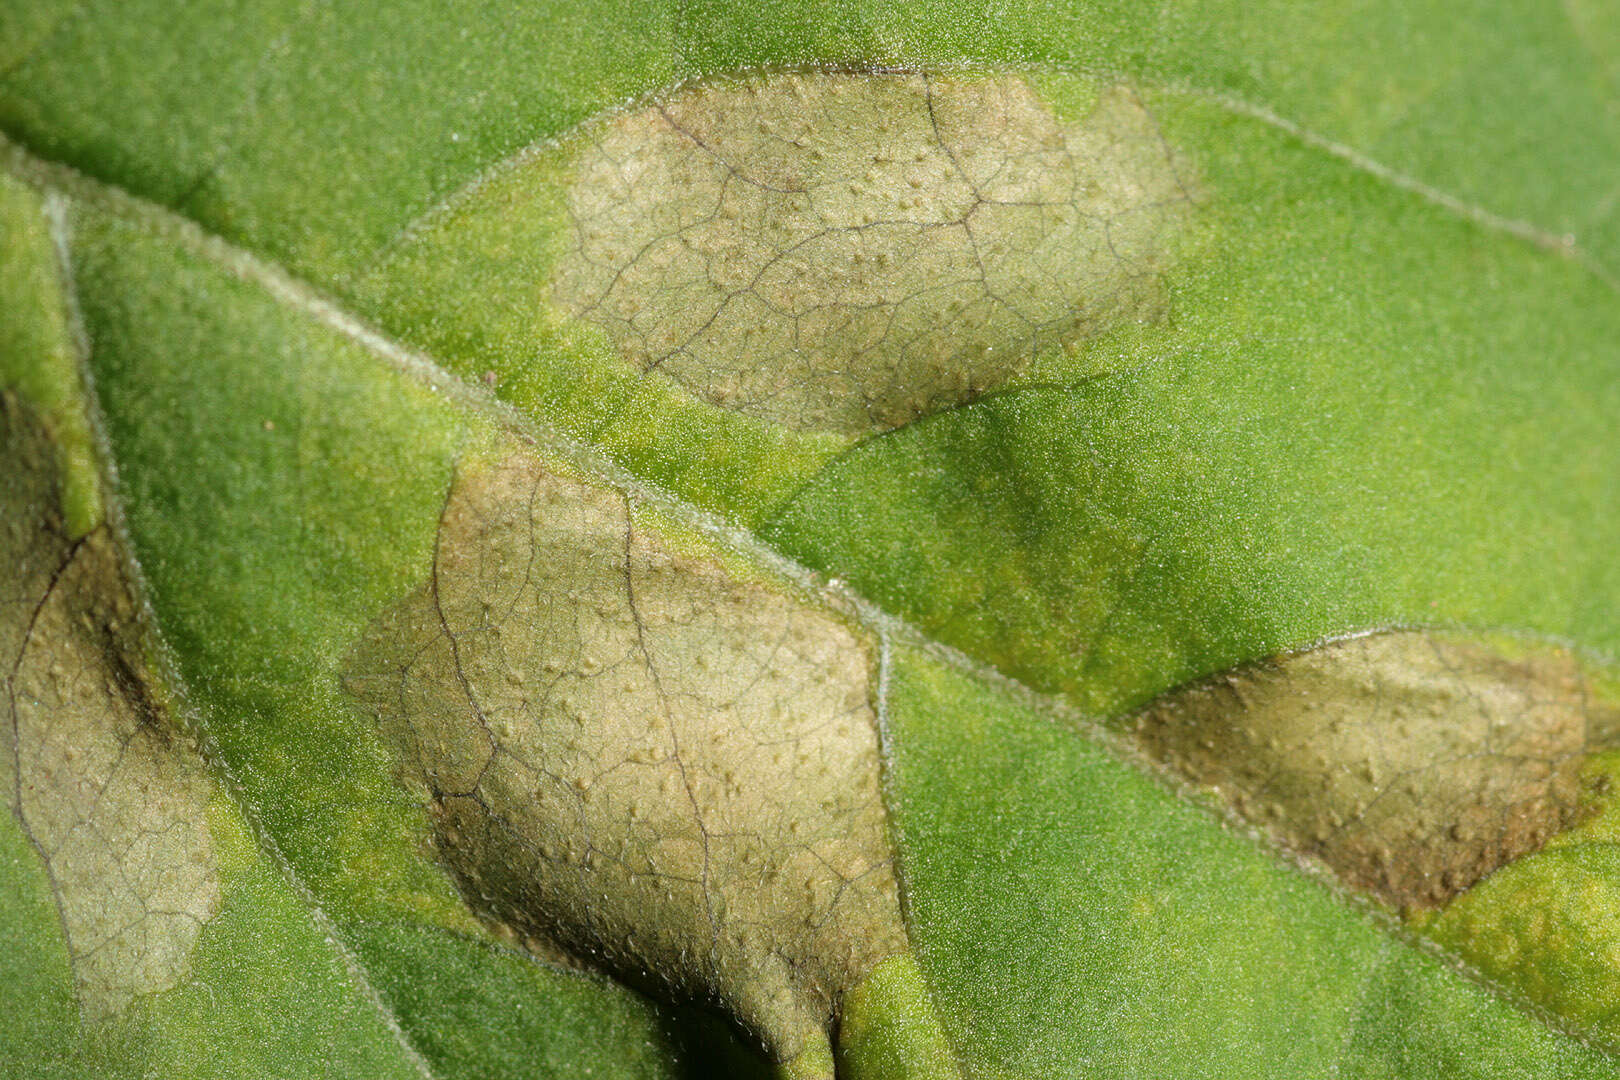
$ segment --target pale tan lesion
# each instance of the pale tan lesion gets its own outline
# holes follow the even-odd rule
[[[81,1005],[88,1020],[117,1015],[138,996],[176,987],[185,977],[200,930],[217,912],[220,896],[207,811],[212,785],[197,748],[169,725],[138,643],[135,607],[106,524],[71,543],[61,525],[59,495],[48,438],[35,417],[12,395],[5,395],[0,458],[19,480],[0,501],[7,524],[0,536],[0,559],[20,572],[0,611],[4,680],[0,701],[9,807],[45,862],[60,912]]]
[[[1620,711],[1598,694],[1581,661],[1567,650],[1426,631],[1395,631],[1353,638],[1251,664],[1165,695],[1135,718],[1135,732],[1148,752],[1198,785],[1211,790],[1290,849],[1322,862],[1346,884],[1402,911],[1442,905],[1498,868],[1537,850],[1583,814],[1582,765],[1590,751],[1613,742]]]
[[[719,558],[672,543],[633,513],[622,495],[562,475],[523,452],[460,468],[443,512],[432,578],[373,625],[347,662],[346,685],[378,716],[410,776],[427,787],[443,854],[476,910],[526,937],[675,997],[718,1002],[782,1060],[824,1040],[841,992],[905,944],[879,781],[879,752],[869,684],[871,658],[865,642],[840,620],[775,585],[731,571]]]
[[[1193,206],[1186,171],[1137,97],[1124,87],[1107,90],[1084,121],[1060,122],[1020,76],[791,72],[712,81],[681,89],[662,102],[612,118],[589,132],[567,197],[574,238],[554,273],[554,295],[562,308],[601,327],[626,356],[715,404],[788,426],[860,435],[901,425],[1002,386],[1039,352],[1163,312],[1162,274],[1169,242]]]

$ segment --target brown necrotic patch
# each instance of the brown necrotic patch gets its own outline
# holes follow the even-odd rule
[[[563,308],[600,326],[622,352],[646,369],[662,372],[710,402],[792,427],[862,434],[894,427],[1001,386],[1038,351],[1159,313],[1165,241],[1191,204],[1180,166],[1138,98],[1124,88],[1105,91],[1087,119],[1071,125],[1054,116],[1022,78],[821,72],[777,74],[703,83],[599,126],[581,151],[568,199],[575,240],[555,271],[555,294]]]
[[[459,469],[443,513],[431,579],[370,628],[348,663],[346,683],[378,716],[410,776],[427,786],[444,856],[473,906],[494,921],[671,995],[719,1002],[781,1058],[791,1058],[824,1033],[842,990],[904,944],[882,801],[867,648],[842,622],[769,586],[737,578],[711,557],[684,554],[635,521],[623,496],[558,475],[526,455]]]
[[[1503,865],[1537,850],[1582,813],[1581,765],[1590,748],[1613,741],[1619,712],[1596,701],[1580,663],[1565,650],[1509,647],[1444,633],[1405,631],[1369,635],[1263,661],[1167,694],[1137,717],[1135,731],[1148,752],[1219,796],[1286,846],[1321,861],[1348,885],[1401,910],[1440,905]]]
[[[106,525],[100,525],[76,543],[68,540],[60,513],[60,485],[49,435],[30,412],[7,394],[0,419],[0,464],[17,483],[0,484],[0,565],[17,571],[0,596],[0,641],[5,667],[0,692],[8,799],[12,811],[44,860],[60,911],[84,1015],[93,1019],[121,1012],[137,995],[169,989],[181,982],[200,931],[217,910],[220,896],[207,811],[212,786],[197,749],[173,729],[154,697],[152,677],[137,642],[135,607]]]

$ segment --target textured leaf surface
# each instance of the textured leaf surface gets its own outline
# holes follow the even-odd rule
[[[364,3],[14,6],[0,20],[0,391],[7,393],[8,554],[25,586],[5,595],[10,781],[5,843],[6,1069],[21,1075],[740,1075],[781,1058],[789,1075],[1132,1075],[1609,1076],[1617,1071],[1614,754],[1604,752],[1619,644],[1620,306],[1620,40],[1603,4],[1534,5],[1014,4],[989,17],[954,4],[553,4],[476,10],[424,1],[384,10]],[[1320,643],[1396,626],[1454,650],[1445,670]],[[1408,801],[1374,843],[1316,841],[1316,831],[1383,791]],[[121,925],[102,917],[147,903],[169,919]]]
[[[1159,309],[1157,279],[1163,236],[1191,204],[1189,186],[1154,123],[1127,89],[1112,88],[1080,125],[1061,126],[1023,80],[791,73],[701,86],[586,133],[567,202],[573,236],[557,267],[556,295],[569,312],[603,328],[620,351],[709,401],[786,426],[859,434],[892,428],[999,388],[1037,353]]]
[[[709,553],[679,550],[622,495],[563,477],[521,453],[460,466],[440,519],[431,578],[369,629],[345,673],[346,686],[375,709],[415,777],[429,789],[442,847],[467,896],[488,905],[486,915],[677,994],[715,998],[781,1057],[794,1059],[825,1038],[837,1000],[876,964],[906,947],[879,783],[868,651],[846,626],[760,583],[737,579]]]

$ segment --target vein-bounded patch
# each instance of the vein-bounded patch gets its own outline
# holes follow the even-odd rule
[[[431,580],[374,624],[348,661],[346,685],[378,714],[411,776],[428,786],[443,852],[470,901],[490,918],[676,997],[717,1001],[785,1060],[823,1040],[839,995],[877,962],[905,947],[883,808],[867,648],[843,623],[766,585],[739,579],[710,557],[683,554],[634,519],[623,496],[559,475],[522,453],[460,469],[443,512]]]
[[[1196,783],[1213,789],[1286,846],[1321,860],[1346,883],[1402,910],[1438,906],[1502,866],[1542,847],[1554,834],[1576,822],[1582,804],[1581,766],[1589,750],[1614,739],[1620,712],[1595,700],[1579,662],[1566,651],[1549,648],[1502,649],[1452,634],[1404,631],[1358,637],[1256,663],[1164,696],[1137,718],[1137,734],[1148,751]]]
[[[554,275],[561,306],[603,328],[623,353],[648,370],[659,370],[710,402],[789,426],[860,434],[889,429],[998,387],[1038,351],[1159,313],[1165,240],[1191,204],[1177,161],[1139,100],[1124,88],[1106,91],[1085,121],[1067,125],[1054,116],[1021,78],[859,73],[786,73],[709,82],[683,89],[660,103],[614,117],[595,130],[581,153],[567,201],[576,236]]]
[[[91,1019],[117,1014],[139,994],[161,991],[181,982],[199,932],[219,907],[219,889],[207,812],[211,785],[197,750],[167,724],[151,693],[151,677],[131,637],[136,612],[105,524],[73,543],[65,537],[50,440],[33,416],[8,394],[0,418],[0,459],[9,473],[0,498],[0,566],[19,569],[0,596],[0,660],[5,666],[0,709],[10,806],[45,861],[61,915],[83,1011]]]

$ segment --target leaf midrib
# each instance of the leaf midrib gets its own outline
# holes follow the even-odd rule
[[[376,1013],[416,1075],[425,1080],[438,1080],[431,1064],[407,1034],[394,1011],[377,988],[367,968],[254,809],[235,770],[202,720],[170,647],[158,631],[150,610],[144,578],[125,527],[112,453],[105,437],[92,384],[84,370],[92,346],[83,322],[71,262],[71,227],[68,214],[73,198],[63,187],[41,184],[44,217],[52,245],[74,359],[80,367],[81,384],[95,442],[99,486],[125,578],[143,614],[141,632],[148,638],[162,683],[171,690],[167,707],[182,715],[182,726],[198,744],[211,777],[218,783],[252,835],[255,849],[281,874],[364,999]],[[7,161],[5,170],[10,176],[26,178]],[[12,149],[0,135],[0,159]],[[140,203],[113,190],[107,194]],[[161,208],[147,208],[161,215]]]

